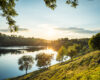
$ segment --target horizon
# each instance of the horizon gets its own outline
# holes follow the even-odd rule
[[[26,37],[21,35],[17,35],[13,34],[13,36],[19,37],[22,36],[20,37],[26,38],[30,38],[41,39],[49,41],[54,41],[67,38],[68,40],[79,39],[90,39],[88,38],[73,38],[63,37],[65,38],[61,37],[63,38],[51,39],[52,40],[43,38],[33,37],[34,36],[30,37],[28,36]],[[7,36],[12,36],[10,33],[10,35],[7,33],[8,34],[2,33],[0,32],[2,34]]]
[[[20,35],[26,37],[31,37],[40,38],[48,40],[56,40],[60,38],[68,38],[73,39],[78,38],[76,39],[83,38],[89,38],[93,35],[94,35],[99,32],[100,32],[100,23],[99,25],[100,17],[99,15],[100,13],[99,7],[100,9],[99,3],[100,5],[100,0],[95,0],[86,2],[86,0],[82,1],[82,0],[79,1],[79,6],[78,4],[77,8],[74,8],[69,5],[65,4],[66,3],[61,0],[57,2],[58,7],[54,10],[52,10],[45,6],[45,2],[44,4],[43,0],[33,0],[35,1],[30,0],[30,2],[26,0],[19,0],[16,4],[16,10],[19,15],[14,18],[16,21],[16,23],[19,27],[19,32],[17,33],[12,33],[8,32],[8,25],[4,23],[6,23],[6,19],[2,17],[0,18],[1,20],[0,28],[0,32],[6,34],[10,35],[13,34]]]

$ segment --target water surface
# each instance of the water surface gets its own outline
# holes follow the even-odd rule
[[[29,52],[23,49],[26,49],[25,45],[24,47],[2,47],[2,49],[7,49],[7,50],[10,49],[10,51],[6,52],[6,50],[4,50],[5,53],[4,54],[1,50],[0,57],[0,80],[13,77],[20,76],[25,74],[25,71],[21,71],[19,70],[18,59],[23,56],[26,55],[30,55],[35,58],[37,54],[45,52],[45,53],[50,54],[54,54],[54,57],[51,62],[51,65],[53,65],[59,62],[56,61],[56,58],[57,52],[51,49],[43,49],[36,51],[29,51]],[[39,69],[40,68],[36,66],[36,61],[35,61],[32,68],[29,70],[28,69],[28,73]],[[13,50],[13,49],[16,50],[18,50],[14,52],[9,52]],[[18,51],[19,50],[16,49],[22,49]]]
[[[3,47],[0,49],[9,49],[10,51],[6,52],[5,50],[6,53],[1,53],[0,56],[0,80],[7,78],[19,76],[25,74],[25,71],[21,71],[19,70],[18,59],[24,55],[30,55],[35,58],[36,54],[43,53],[44,52],[50,54],[55,54],[53,55],[56,56],[57,52],[49,49],[44,49],[32,52],[29,52],[25,50],[21,50],[20,52],[15,52],[17,53],[9,52],[12,50],[10,49],[15,49],[13,50],[18,49],[26,49],[26,47]],[[33,65],[32,69],[28,70],[28,72],[31,72],[36,70],[39,69],[36,65],[36,60],[35,63]],[[55,57],[54,58],[51,63],[51,65],[58,63],[57,62],[55,59]]]

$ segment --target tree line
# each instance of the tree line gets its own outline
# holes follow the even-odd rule
[[[40,46],[48,45],[46,43],[47,41],[43,39],[30,37],[28,38],[26,38],[22,36],[11,35],[7,35],[0,33],[0,46],[35,46],[42,45]]]
[[[60,50],[58,49],[62,46],[65,46],[67,48],[69,46],[73,45],[75,42],[75,44],[86,45],[84,46],[88,47],[88,41],[89,39],[88,38],[78,39],[73,39],[63,38],[56,40],[47,40],[38,38],[30,37],[26,38],[22,36],[12,35],[7,35],[0,33],[0,46],[39,46],[37,45],[41,46],[39,45],[43,46],[47,46],[51,47],[56,50]]]

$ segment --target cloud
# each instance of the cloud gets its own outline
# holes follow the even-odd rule
[[[0,32],[9,32],[9,29],[0,29]],[[19,31],[28,31],[28,29],[24,28],[19,28],[18,32]]]
[[[0,32],[8,32],[8,29],[0,29]]]
[[[100,31],[100,30],[89,30],[82,28],[70,27],[68,28],[54,28],[57,30],[64,31],[68,31],[76,33],[80,33],[89,34],[99,33]]]
[[[24,28],[19,28],[19,31],[28,31],[30,29]]]

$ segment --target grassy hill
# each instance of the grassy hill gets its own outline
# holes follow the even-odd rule
[[[7,80],[100,80],[100,51],[93,51],[95,52],[88,53],[85,55],[75,58],[72,60],[67,61],[62,63],[57,64],[48,68],[49,69],[43,69],[29,73],[29,74],[22,76],[10,79]]]

